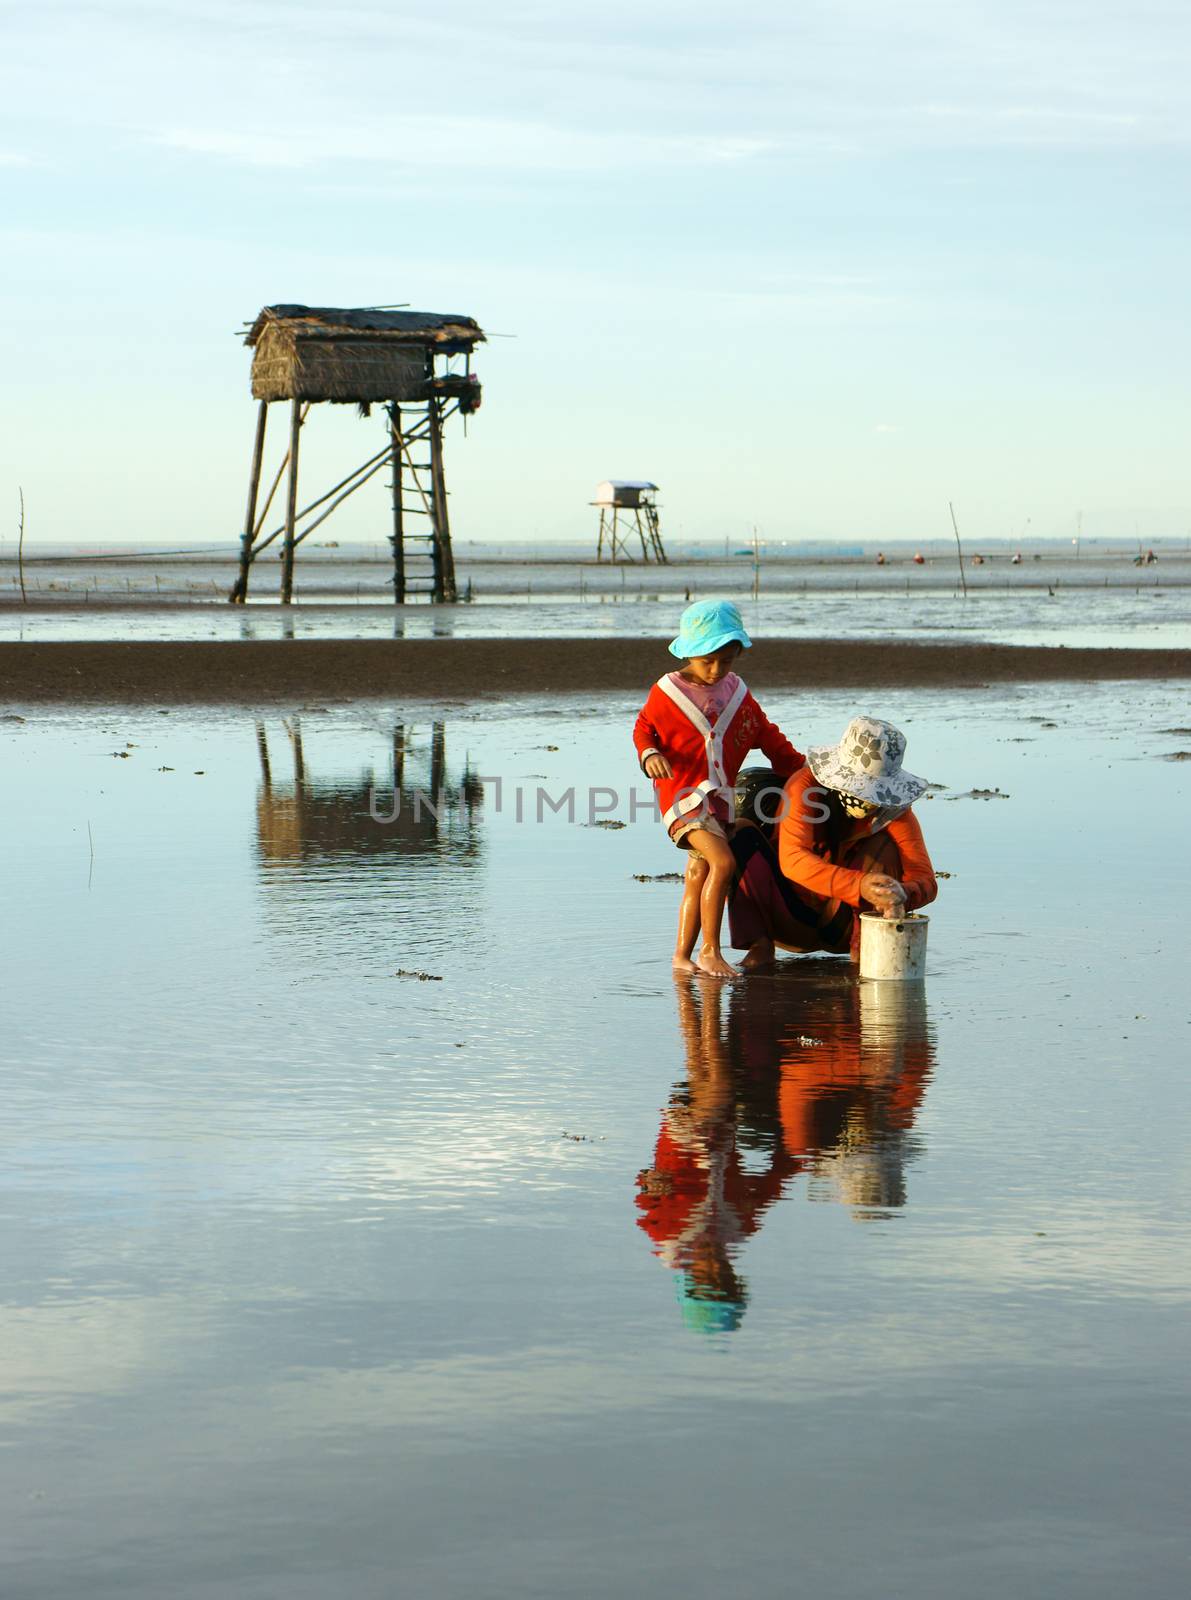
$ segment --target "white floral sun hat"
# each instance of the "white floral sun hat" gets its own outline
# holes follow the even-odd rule
[[[861,715],[850,722],[838,746],[812,747],[806,755],[813,777],[824,787],[888,808],[906,808],[929,788],[928,781],[902,770],[902,762],[907,742],[904,734],[890,723]]]

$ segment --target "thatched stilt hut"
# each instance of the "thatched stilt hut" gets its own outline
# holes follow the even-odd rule
[[[230,598],[241,602],[246,598],[250,565],[262,549],[284,534],[281,597],[284,604],[292,599],[294,553],[298,544],[346,498],[388,464],[392,474],[392,532],[395,600],[425,592],[435,601],[455,601],[456,592],[442,456],[442,425],[456,411],[466,416],[478,409],[482,390],[471,368],[471,352],[486,336],[472,317],[376,308],[335,308],[284,304],[264,307],[243,335],[253,352],[252,393],[259,406],[239,574]],[[299,433],[312,405],[325,402],[358,405],[366,416],[373,403],[387,408],[389,438],[384,448],[320,498],[299,511],[297,503]],[[258,503],[269,403],[291,402],[289,449],[260,513]],[[288,465],[288,489],[284,525],[263,537],[268,509]],[[429,461],[414,461],[412,446],[426,444]],[[425,517],[420,531],[408,518]]]
[[[630,527],[638,534],[643,562],[668,563],[661,536],[656,483],[644,480],[606,480],[597,487],[593,504],[600,512],[596,560],[601,562],[606,559],[612,563],[631,562],[635,559],[629,548],[630,535],[625,528]]]

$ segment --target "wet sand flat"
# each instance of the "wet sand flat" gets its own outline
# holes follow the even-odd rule
[[[439,639],[307,639],[223,641],[0,641],[0,701],[9,704],[261,704],[298,698],[359,699],[393,697],[446,700],[547,690],[568,693],[639,690],[672,664],[663,638],[447,638]],[[897,640],[780,639],[763,642],[749,657],[748,681],[760,692],[788,688],[826,689],[975,688],[993,684],[1166,680],[1191,679],[1191,650],[1014,646],[982,643],[928,644]]]

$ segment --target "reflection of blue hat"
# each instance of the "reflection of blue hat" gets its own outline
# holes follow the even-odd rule
[[[707,1298],[707,1291],[696,1284],[690,1272],[685,1271],[676,1275],[676,1290],[685,1326],[693,1332],[706,1334],[725,1333],[737,1330],[742,1322],[746,1305],[745,1299]]]
[[[670,653],[682,659],[711,654],[732,642],[738,642],[745,648],[751,648],[751,641],[744,627],[739,608],[728,600],[709,600],[694,603],[685,610],[680,620],[680,632],[669,646]]]

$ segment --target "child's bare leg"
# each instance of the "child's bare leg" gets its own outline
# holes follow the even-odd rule
[[[729,888],[735,868],[733,853],[726,838],[703,829],[696,829],[689,836],[691,844],[705,860],[707,867],[700,895],[700,926],[702,942],[695,964],[699,971],[711,976],[728,979],[738,973],[723,957],[720,946],[721,926]]]
[[[700,928],[700,902],[703,885],[708,872],[707,861],[692,854],[688,859],[685,872],[683,898],[680,906],[677,941],[672,965],[676,971],[693,972],[698,970],[691,958]]]

